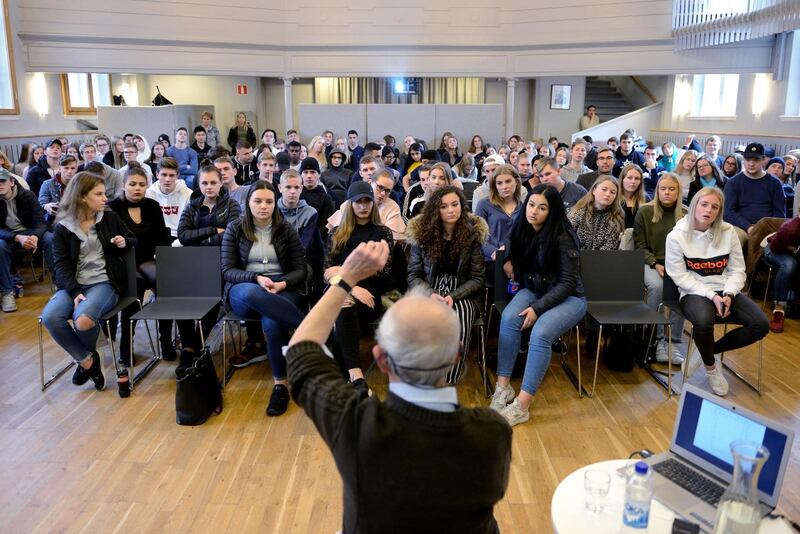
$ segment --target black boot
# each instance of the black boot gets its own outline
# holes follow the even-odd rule
[[[92,352],[92,366],[88,369],[88,373],[94,384],[96,390],[101,391],[105,388],[105,380],[102,367],[102,360],[100,356],[97,352]]]
[[[173,361],[178,357],[172,339],[172,321],[160,320],[162,321],[158,321],[159,335],[162,359],[168,361]]]

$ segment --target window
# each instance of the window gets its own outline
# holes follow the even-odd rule
[[[98,105],[110,105],[110,82],[108,74],[67,73],[61,75],[62,100],[65,114],[70,115],[96,115]]]
[[[692,90],[693,94],[691,115],[698,117],[735,117],[736,111],[739,78],[739,74],[709,74],[705,75],[693,75]]]
[[[13,53],[7,4],[4,0],[0,0],[0,10],[2,13],[0,16],[0,114],[9,114],[14,115],[19,113],[15,73],[13,61]]]

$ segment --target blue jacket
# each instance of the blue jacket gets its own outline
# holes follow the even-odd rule
[[[774,217],[785,218],[785,199],[782,184],[779,179],[769,174],[757,179],[750,178],[742,171],[726,182],[725,190],[724,220],[745,230],[765,217]]]
[[[486,241],[481,246],[484,256],[485,261],[492,261],[492,254],[497,251],[500,247],[506,243],[514,221],[524,204],[521,201],[511,215],[506,214],[502,209],[491,203],[490,198],[484,198],[479,201],[474,214],[486,220],[489,230],[489,235]]]

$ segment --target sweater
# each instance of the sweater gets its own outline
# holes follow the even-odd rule
[[[179,171],[180,177],[189,182],[192,182],[198,171],[198,160],[197,153],[188,146],[186,148],[180,149],[173,145],[168,148],[166,152],[166,155],[175,159],[179,165]]]
[[[343,378],[337,363],[326,355],[317,343],[302,342],[291,346],[286,356],[291,396],[304,410],[331,451],[343,482],[343,532],[418,533],[497,533],[498,527],[493,515],[493,506],[503,497],[508,482],[511,457],[511,429],[500,415],[486,408],[466,408],[459,405],[454,412],[438,412],[407,402],[390,391],[384,403],[376,396],[361,398]]]
[[[326,224],[328,219],[334,212],[334,200],[328,193],[322,184],[311,190],[304,187],[301,195],[301,199],[306,201],[307,204],[316,210],[318,215],[317,226],[323,239],[327,234]]]
[[[783,223],[775,234],[769,239],[769,246],[772,252],[782,254],[796,254],[799,246],[800,248],[800,217],[796,216]]]
[[[485,220],[488,226],[489,235],[483,244],[482,249],[485,261],[492,261],[492,255],[502,246],[506,243],[514,221],[524,206],[524,202],[519,202],[513,212],[509,215],[501,208],[491,203],[490,198],[484,198],[479,201],[475,210],[475,215],[480,217]]]
[[[563,202],[565,210],[568,212],[587,192],[587,190],[574,182],[565,182],[564,188],[559,193]]]
[[[613,173],[614,177],[619,177],[621,171],[624,165],[629,162],[636,164],[642,168],[644,168],[645,164],[644,155],[633,148],[630,153],[626,155],[622,153],[621,147],[617,147],[615,154],[615,163]]]
[[[145,262],[154,260],[156,246],[169,246],[171,242],[170,232],[165,223],[161,207],[156,200],[145,198],[137,204],[128,201],[124,198],[118,198],[108,202],[108,207],[119,216],[122,221],[130,230],[136,238],[135,254],[137,267]],[[141,212],[141,222],[137,224],[130,218],[129,207],[139,207]]]
[[[725,185],[724,220],[745,230],[762,218],[767,217],[785,217],[785,199],[781,182],[773,176],[765,173],[760,178],[752,178],[743,171],[729,179]]]
[[[620,237],[625,228],[619,228],[616,221],[611,218],[612,209],[594,210],[589,220],[585,219],[586,208],[579,209],[575,208],[568,213],[568,219],[573,226],[579,239],[581,250],[619,250]]]
[[[316,209],[308,205],[306,201],[302,199],[298,200],[298,205],[294,208],[289,208],[284,205],[283,198],[279,198],[277,202],[277,209],[279,209],[285,221],[290,224],[299,235],[303,248],[307,250],[313,241],[315,236],[318,232],[317,222],[318,216]]]
[[[154,183],[146,190],[146,197],[151,198],[157,201],[161,207],[164,220],[166,225],[169,229],[172,237],[177,237],[177,230],[181,215],[193,192],[187,186],[184,180],[177,179],[175,187],[171,193],[163,193],[160,186],[159,182]]]
[[[690,294],[713,299],[714,295],[720,292],[734,296],[738,294],[744,286],[746,277],[745,270],[745,263],[740,242],[732,225],[724,222],[720,229],[722,235],[719,243],[715,245],[713,229],[709,229],[703,232],[696,230],[689,231],[688,217],[677,222],[674,228],[667,236],[665,265],[666,271],[678,287],[681,298]]]
[[[652,204],[647,204],[639,207],[635,217],[633,235],[636,250],[645,250],[645,264],[652,267],[657,263],[663,265],[666,252],[665,247],[666,237],[675,225],[675,213],[673,209],[664,212],[661,220],[657,223],[652,222],[654,208]],[[680,206],[685,214],[686,209]]]

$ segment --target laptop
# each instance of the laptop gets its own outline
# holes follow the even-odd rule
[[[741,440],[756,442],[767,448],[770,454],[760,473],[758,487],[762,516],[771,512],[777,504],[794,438],[794,431],[783,425],[724,400],[712,393],[686,383],[682,393],[669,451],[645,460],[653,469],[653,497],[693,523],[698,523],[703,531],[711,532],[714,525],[718,502],[733,477],[733,458],[730,449],[730,442]]]

